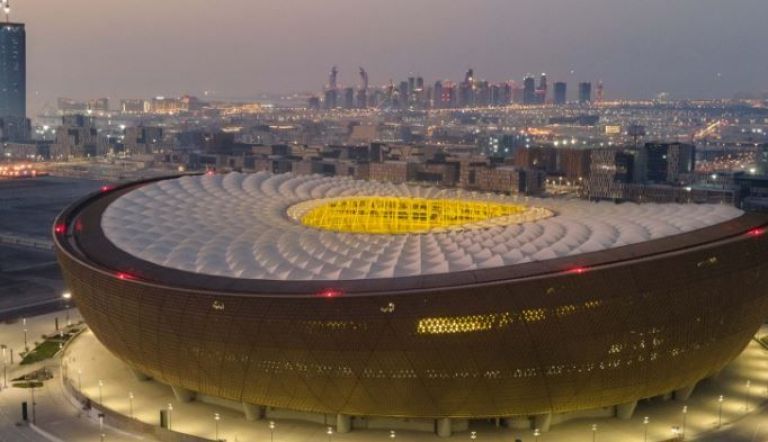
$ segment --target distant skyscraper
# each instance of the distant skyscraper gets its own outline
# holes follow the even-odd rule
[[[511,101],[516,104],[523,103],[524,91],[520,84],[516,82],[512,82],[511,86],[512,94]]]
[[[333,66],[329,76],[329,86],[328,84],[329,89],[334,89],[334,91],[337,87],[337,81],[338,71],[336,66]]]
[[[583,82],[579,84],[579,104],[586,104],[591,103],[592,99],[591,98],[591,94],[592,86],[590,82]]]
[[[355,107],[355,99],[354,88],[350,87],[348,87],[344,89],[344,108],[349,109],[351,109]]]
[[[436,81],[433,88],[433,99],[432,108],[444,108],[443,101],[443,86],[441,81]]]
[[[26,37],[24,24],[16,23],[0,23],[0,118],[9,117],[26,118]]]
[[[327,109],[334,109],[338,107],[338,87],[337,83],[338,71],[336,66],[333,66],[329,75],[329,79],[328,88],[325,92],[324,103],[324,107]]]
[[[400,107],[406,108],[409,104],[409,81],[402,81],[399,86],[398,90],[399,94],[399,101]]]
[[[542,73],[540,78],[540,82],[539,86],[536,90],[536,102],[539,104],[543,104],[546,102],[548,87],[548,85],[546,73]]]
[[[474,74],[473,69],[468,69],[468,70],[465,75],[465,79],[464,82],[467,83],[472,83],[474,80]]]
[[[367,71],[364,68],[360,67],[359,72],[361,83],[360,89],[358,90],[357,101],[357,108],[367,108],[369,104],[368,101],[368,97],[369,79]]]
[[[467,73],[466,71],[464,82],[459,85],[459,94],[458,99],[459,103],[459,107],[471,107],[475,105],[475,101],[474,86],[475,82],[473,69],[468,69]]]
[[[535,80],[533,76],[528,75],[524,78],[523,93],[523,104],[536,104],[536,91]]]
[[[498,85],[495,84],[490,86],[489,91],[489,104],[493,106],[500,106],[503,101],[503,92],[502,88]]]
[[[335,89],[330,89],[325,92],[324,108],[329,109],[335,109],[337,106],[337,101],[338,91]]]
[[[564,82],[556,82],[554,85],[554,105],[562,105],[566,104],[567,100],[567,84]]]
[[[0,24],[0,139],[11,141],[26,141],[29,137],[29,122],[26,118],[26,36],[24,24],[7,22]]]
[[[598,81],[596,94],[597,96],[597,101],[598,103],[602,103],[604,99],[604,85],[602,81]]]

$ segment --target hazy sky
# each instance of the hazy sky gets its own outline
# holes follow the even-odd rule
[[[552,81],[604,80],[607,96],[647,97],[665,90],[678,97],[703,96],[730,96],[738,91],[768,91],[768,0],[206,0],[14,0],[14,19],[28,23],[28,80],[32,113],[38,112],[45,103],[54,104],[57,96],[121,98],[217,91],[220,96],[247,96],[262,93],[320,89],[332,64],[339,65],[341,84],[357,84],[357,66],[366,67],[374,85],[417,72],[430,81],[439,78],[461,79],[467,67],[474,67],[478,77],[494,81],[520,78],[527,72],[548,72]]]

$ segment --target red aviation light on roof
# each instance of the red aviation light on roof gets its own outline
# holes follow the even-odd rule
[[[574,267],[568,270],[567,271],[568,274],[581,274],[585,273],[590,270],[589,269],[588,267],[581,266],[575,267]]]
[[[135,276],[132,275],[128,273],[122,272],[118,272],[116,275],[118,279],[123,280],[132,280],[136,279]]]
[[[67,228],[65,224],[63,223],[57,223],[54,228],[54,232],[58,235],[62,235],[66,233]]]
[[[752,229],[747,232],[747,236],[752,237],[758,237],[762,236],[766,233],[766,229],[764,228],[756,228]]]
[[[106,185],[105,185],[100,188],[101,193],[102,192],[108,192],[114,189],[114,186]]]
[[[327,298],[334,298],[339,297],[344,295],[344,291],[340,289],[328,288],[329,289],[325,289],[318,293],[319,298],[320,297]]]

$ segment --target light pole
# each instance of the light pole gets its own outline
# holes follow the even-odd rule
[[[537,442],[539,441],[540,431],[538,428],[535,428],[533,433],[535,442]]]
[[[598,425],[597,424],[593,424],[591,427],[592,431],[592,442],[596,442],[596,435],[598,427]]]
[[[69,326],[71,325],[70,316],[70,306],[69,301],[71,300],[72,296],[71,292],[67,291],[62,294],[62,298],[65,300],[66,316],[66,325]]]
[[[746,390],[747,390],[745,402],[745,412],[749,412],[750,393],[751,387],[751,381],[747,379],[746,384]]]
[[[173,407],[171,403],[169,403],[167,407],[168,415],[168,430],[172,430],[172,417]]]
[[[103,381],[99,379],[98,384],[99,402],[100,405],[103,405],[103,396],[102,392],[103,386]]]
[[[218,413],[214,413],[215,429],[215,440],[218,441],[219,441],[219,428],[220,414]]]
[[[686,423],[687,414],[688,408],[687,406],[683,406],[682,413],[682,424],[681,439],[683,440],[685,439]]]
[[[644,439],[643,437],[644,442],[647,442],[648,425],[650,421],[648,416],[647,418],[647,416],[643,418],[644,432]]]
[[[330,426],[328,426],[326,432],[326,433],[328,436],[328,441],[331,442],[332,442],[333,428]]]
[[[724,396],[723,395],[719,395],[718,400],[718,427],[719,429],[722,425],[722,406],[724,398]]]
[[[32,416],[32,423],[36,425],[36,405],[34,391],[35,387],[34,386],[34,380],[33,380],[29,382],[31,398]]]
[[[395,430],[390,430],[389,438],[391,439],[395,439],[396,438],[396,434]]]
[[[270,441],[273,442],[274,442],[274,437],[275,423],[274,421],[270,421],[269,423],[270,435]]]
[[[133,418],[134,418],[134,411],[133,402],[134,396],[133,392],[129,392],[129,407],[130,417]]]
[[[3,345],[2,348],[3,370],[3,388],[7,388],[7,366],[6,353],[7,349],[6,345]]]
[[[477,432],[475,431],[471,431],[470,435],[470,439],[472,440],[476,440],[477,438]]]
[[[28,331],[26,325],[27,321],[26,318],[22,318],[22,322],[24,335],[24,344],[25,352],[27,352],[29,351],[27,339],[27,333]]]

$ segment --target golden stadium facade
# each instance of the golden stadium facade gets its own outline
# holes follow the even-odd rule
[[[253,405],[349,416],[385,416],[415,418],[479,418],[542,415],[613,406],[687,389],[721,369],[740,353],[768,314],[768,216],[743,213],[727,206],[604,204],[579,201],[538,200],[334,178],[263,174],[194,176],[146,181],[109,189],[78,202],[60,215],[53,232],[63,274],[85,319],[101,342],[133,369],[174,387]],[[397,228],[387,232],[385,218],[397,218]]]

